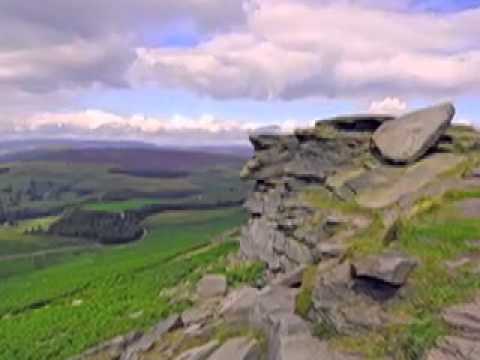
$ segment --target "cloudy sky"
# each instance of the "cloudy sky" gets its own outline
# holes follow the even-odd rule
[[[480,0],[80,0],[0,0],[0,131],[6,136],[76,136],[110,138],[137,138],[160,142],[242,142],[246,132],[256,127],[277,124],[284,129],[311,124],[313,120],[342,113],[373,112],[401,113],[434,102],[450,100],[456,103],[458,121],[480,124]]]

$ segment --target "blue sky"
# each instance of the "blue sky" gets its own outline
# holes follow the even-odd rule
[[[36,5],[26,0],[0,3],[0,31],[7,35],[0,40],[0,88],[2,92],[0,124],[4,133],[60,133],[118,138],[133,136],[160,142],[171,136],[196,141],[196,136],[206,141],[241,140],[255,127],[276,124],[288,128],[310,124],[314,120],[347,113],[378,112],[404,113],[412,109],[447,100],[453,101],[457,108],[457,120],[480,125],[480,1],[466,0],[384,0],[232,0],[227,7],[223,0],[150,1],[85,0],[80,3],[48,0]]]

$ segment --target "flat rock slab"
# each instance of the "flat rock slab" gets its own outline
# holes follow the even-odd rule
[[[223,301],[220,311],[222,318],[228,322],[236,322],[244,324],[248,324],[251,318],[251,315],[257,299],[259,291],[257,289],[249,287],[244,287],[231,292]]]
[[[408,164],[416,161],[428,152],[430,148],[436,144],[449,126],[455,114],[455,109],[453,105],[449,103],[439,105],[413,112],[391,121],[384,122],[374,133],[372,139],[375,146],[379,151],[382,157],[387,161],[399,164]]]
[[[261,356],[261,350],[259,345],[256,340],[245,337],[241,337],[235,338],[229,340],[225,343],[208,358],[208,360],[260,360]]]
[[[359,193],[356,199],[357,203],[363,207],[376,209],[387,207],[394,204],[404,197],[415,193],[436,179],[440,175],[454,168],[464,161],[464,157],[452,154],[444,153],[438,153],[428,157],[409,167],[400,175],[388,183],[382,186],[377,186]]]
[[[461,201],[458,205],[457,205],[463,216],[471,218],[480,218],[480,199],[469,199]]]
[[[326,342],[322,342],[310,335],[295,335],[282,338],[280,342],[278,351],[273,360],[363,360],[364,358],[360,356],[352,355],[335,351],[331,349]]]
[[[227,291],[227,281],[225,276],[223,275],[209,274],[211,275],[206,275],[201,279],[197,285],[197,295],[201,298],[205,299],[215,297],[224,296]]]
[[[400,286],[404,285],[411,271],[416,267],[417,263],[416,261],[406,256],[399,254],[384,254],[376,256],[369,256],[353,263],[352,266],[353,272],[355,277],[369,278],[372,279],[379,280],[394,286]]]
[[[476,360],[480,359],[480,296],[473,301],[466,304],[456,305],[445,310],[442,316],[447,325],[455,331],[455,336],[448,336],[441,340],[435,348],[428,353],[426,360]]]
[[[443,320],[451,327],[464,332],[466,336],[480,340],[480,297],[477,297],[477,299],[470,303],[454,306],[446,310],[443,314]]]
[[[429,352],[425,360],[476,360],[480,359],[480,342],[473,340],[467,339],[460,337],[455,337],[451,336],[446,338],[440,343],[438,347]]]

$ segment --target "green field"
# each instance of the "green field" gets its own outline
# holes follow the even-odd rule
[[[131,210],[135,210],[151,205],[161,204],[168,203],[172,203],[172,200],[164,201],[157,199],[134,199],[122,201],[118,201],[102,202],[88,204],[84,206],[84,209],[89,210],[95,211],[114,212],[121,212]]]
[[[0,226],[0,258],[13,254],[19,254],[36,252],[64,246],[69,246],[78,245],[78,240],[69,239],[51,236],[52,235],[37,235],[29,234],[28,231],[38,229],[46,230],[48,226],[58,219],[58,217],[53,216],[22,221],[18,222],[15,226],[9,225]]]
[[[160,214],[146,220],[147,235],[143,240],[134,244],[113,248],[101,248],[92,253],[82,254],[46,269],[11,277],[0,283],[0,359],[62,359],[78,353],[99,342],[135,328],[148,327],[172,312],[179,311],[190,305],[188,301],[179,301],[166,295],[161,295],[161,291],[184,282],[194,283],[208,267],[214,266],[219,270],[220,259],[238,247],[235,243],[223,243],[208,247],[205,251],[188,253],[209,243],[211,239],[242,223],[246,217],[240,209],[223,209],[212,211],[190,211]],[[238,273],[229,274],[233,279]]]

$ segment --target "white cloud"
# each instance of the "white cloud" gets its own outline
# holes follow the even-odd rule
[[[471,120],[466,118],[459,117],[455,117],[453,120],[454,125],[455,124],[462,125],[473,126],[474,124],[475,123]]]
[[[380,101],[375,101],[371,102],[369,109],[369,113],[386,114],[399,115],[407,111],[408,107],[407,103],[398,98],[394,97],[387,97]]]
[[[449,14],[421,12],[410,12],[390,6],[374,7],[372,1],[340,1],[252,0],[246,30],[220,34],[207,41],[188,49],[156,48],[138,48],[136,61],[131,70],[131,77],[137,84],[145,82],[160,86],[184,88],[219,98],[239,98],[244,97],[260,99],[279,98],[289,99],[310,96],[363,98],[372,99],[390,92],[405,97],[422,95],[437,97],[460,95],[480,91],[480,59],[479,26],[480,8]]]
[[[209,114],[204,114],[193,118],[180,115],[175,115],[168,117],[153,117],[137,114],[130,116],[123,116],[95,109],[91,109],[79,112],[63,113],[43,113],[15,120],[9,133],[24,135],[39,135],[46,136],[53,135],[84,136],[112,138],[116,137],[138,139],[160,142],[166,142],[192,143],[204,141],[216,143],[224,143],[239,142],[246,143],[248,134],[260,128],[266,127],[264,123],[239,120],[221,119]],[[310,125],[314,122],[288,120],[278,127],[280,132],[290,132],[299,127]]]

